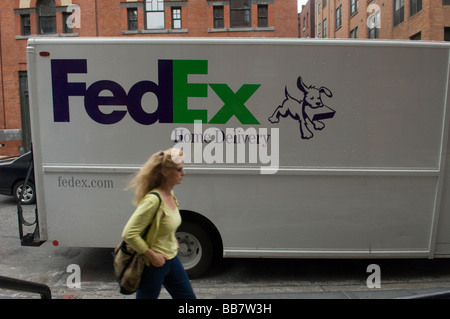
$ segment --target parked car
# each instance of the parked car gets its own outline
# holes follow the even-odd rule
[[[12,160],[0,161],[0,194],[14,197],[18,201],[31,161],[31,151],[21,156]],[[34,178],[34,170],[32,170],[22,198],[22,204],[26,205],[35,203],[36,197]]]

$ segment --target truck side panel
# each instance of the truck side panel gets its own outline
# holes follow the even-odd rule
[[[437,43],[348,41],[153,39],[122,40],[114,39],[32,39],[28,44],[33,95],[31,100],[39,209],[45,217],[43,232],[49,240],[58,240],[62,245],[111,247],[117,243],[123,226],[133,210],[131,192],[124,191],[131,176],[153,152],[173,146],[184,147],[186,174],[184,184],[174,189],[183,209],[199,213],[211,221],[220,232],[226,256],[272,257],[352,256],[431,257],[448,253],[450,219],[447,181],[448,107],[449,45]],[[271,168],[270,174],[262,174],[261,168]],[[40,56],[38,52],[50,52],[50,57]]]

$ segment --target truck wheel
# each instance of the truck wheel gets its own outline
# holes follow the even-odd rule
[[[186,271],[190,278],[195,278],[201,276],[209,267],[213,259],[214,253],[213,245],[209,234],[200,226],[188,221],[184,221],[176,233],[176,235],[179,245],[179,250],[178,255]]]
[[[26,205],[34,204],[35,202],[36,196],[34,184],[30,182],[28,182],[25,188],[25,190],[23,195],[21,204]],[[19,182],[14,186],[13,193],[16,202],[18,201],[22,191],[24,181],[21,182]]]

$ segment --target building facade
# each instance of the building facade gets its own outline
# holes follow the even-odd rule
[[[450,39],[450,0],[310,0],[314,5],[316,17],[315,26],[315,38],[344,38],[422,40],[442,41]]]
[[[301,11],[299,15],[299,37],[302,38],[314,38],[315,36],[315,1],[308,1],[306,5],[303,5]]]
[[[12,156],[28,149],[31,141],[29,130],[29,118],[26,52],[27,39],[31,36],[74,37],[255,37],[298,37],[297,0],[139,0],[1,0],[0,5],[0,156]]]

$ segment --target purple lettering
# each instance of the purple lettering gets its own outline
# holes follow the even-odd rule
[[[69,96],[84,96],[86,89],[86,83],[76,83],[78,82],[70,83],[68,81],[68,73],[87,73],[87,60],[52,60],[51,63],[52,76],[53,98],[53,102],[54,106],[53,110],[55,122],[70,122],[69,105]]]

